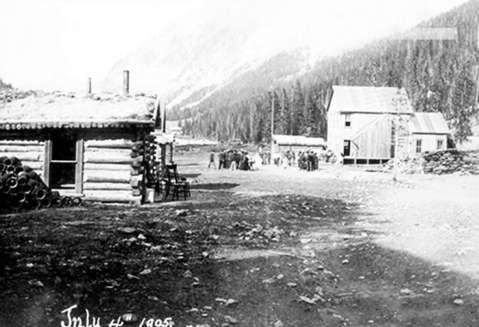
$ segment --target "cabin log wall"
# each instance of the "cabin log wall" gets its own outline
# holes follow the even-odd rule
[[[106,202],[120,202],[141,203],[142,198],[141,194],[134,195],[133,189],[131,185],[132,176],[131,172],[133,160],[131,157],[131,150],[134,136],[130,135],[125,135],[119,139],[96,139],[95,136],[87,136],[84,143],[84,161],[83,184],[83,192],[87,200]]]
[[[14,139],[19,136],[6,136],[0,135],[0,157],[6,156],[7,157],[15,157],[19,159],[24,166],[28,166],[34,170],[39,176],[43,178],[44,162],[44,152],[45,142],[39,140],[19,139]]]

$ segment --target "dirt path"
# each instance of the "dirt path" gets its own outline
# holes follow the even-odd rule
[[[372,217],[367,217],[356,224],[360,228],[367,228],[379,233],[376,239],[378,244],[392,249],[404,251],[450,270],[466,274],[475,279],[479,278],[479,214],[479,176],[444,176],[436,177],[426,176],[424,177],[406,177],[414,187],[408,189],[400,188],[390,188],[368,203],[371,212],[376,214]]]
[[[479,322],[477,280],[474,276],[475,252],[469,249],[476,237],[476,179],[426,179],[425,184],[415,180],[394,185],[389,175],[350,169],[334,168],[315,173],[266,168],[259,172],[248,172],[207,170],[207,153],[203,157],[184,156],[181,168],[194,182],[192,202],[171,205],[132,207],[89,206],[78,209],[47,210],[0,216],[0,327],[59,326],[64,317],[60,311],[75,303],[79,306],[74,312],[85,319],[85,309],[103,321],[102,326],[125,313],[133,313],[139,320],[123,327],[138,326],[142,318],[159,318],[172,317],[177,326],[275,326],[477,326]],[[458,249],[463,249],[462,261],[449,258]]]

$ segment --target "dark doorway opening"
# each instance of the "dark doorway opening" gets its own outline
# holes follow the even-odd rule
[[[62,135],[56,135],[52,137],[51,148],[50,175],[50,184],[52,188],[59,189],[75,189],[75,182],[77,159],[77,141],[75,137],[68,135],[60,134]]]

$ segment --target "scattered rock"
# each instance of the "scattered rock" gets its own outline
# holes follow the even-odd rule
[[[44,287],[44,285],[41,281],[37,280],[31,280],[27,282],[29,283],[28,284],[33,286],[40,287]]]
[[[313,299],[306,296],[299,296],[299,300],[306,303],[311,304],[316,304],[316,300]]]
[[[120,227],[119,226],[118,231],[125,234],[134,234],[137,230],[135,228],[131,227]]]
[[[177,217],[183,217],[187,216],[188,212],[188,210],[184,209],[179,209],[175,211],[176,218]]]
[[[403,295],[410,295],[414,293],[413,291],[407,288],[404,288],[400,290],[400,294]]]
[[[148,268],[146,269],[145,269],[138,274],[142,275],[147,275],[152,273],[152,270]]]
[[[278,321],[274,322],[273,327],[284,327],[284,325],[282,321],[280,320],[276,320]]]
[[[464,304],[464,303],[463,299],[459,298],[455,298],[453,302],[454,304],[459,306]]]
[[[128,279],[135,279],[139,280],[140,278],[139,277],[128,273],[127,276]]]
[[[226,306],[230,306],[235,305],[239,303],[239,301],[229,298],[231,299],[229,299],[224,303]]]
[[[233,317],[232,317],[228,315],[224,316],[225,321],[230,324],[237,324],[238,322],[238,320]]]

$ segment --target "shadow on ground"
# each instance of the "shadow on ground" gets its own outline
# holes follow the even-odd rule
[[[200,184],[195,184],[191,185],[191,189],[209,190],[213,190],[230,189],[238,186],[241,184],[233,183],[204,183]]]
[[[228,192],[219,191],[196,194],[197,199],[215,199],[216,203],[183,210],[176,208],[142,208],[95,206],[77,209],[45,210],[27,213],[0,216],[0,306],[0,326],[58,326],[64,317],[60,311],[74,304],[79,304],[78,314],[85,318],[84,308],[102,319],[103,325],[127,311],[142,317],[160,318],[173,317],[177,326],[205,323],[210,325],[271,326],[279,320],[286,326],[368,326],[372,324],[378,326],[465,326],[477,324],[478,315],[474,305],[478,299],[471,291],[475,282],[462,275],[447,271],[404,253],[381,248],[372,242],[371,233],[351,227],[360,215],[365,215],[356,204],[336,200],[296,195],[277,195],[256,197],[238,196]],[[259,255],[243,260],[214,259],[215,250],[232,247],[238,251],[254,249],[290,251],[288,255],[265,256]],[[320,230],[349,236],[335,240],[337,247],[315,248],[316,243],[302,240],[303,233]],[[463,304],[458,306],[452,302],[460,296]]]

